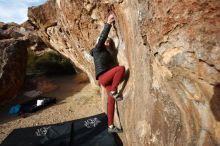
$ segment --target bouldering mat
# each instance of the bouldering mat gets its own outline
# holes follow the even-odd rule
[[[107,131],[107,118],[106,114],[102,113],[102,114],[97,115],[81,119],[66,122],[57,124],[47,125],[32,127],[16,129],[12,131],[6,139],[2,142],[1,146],[118,146],[117,140],[115,136]]]

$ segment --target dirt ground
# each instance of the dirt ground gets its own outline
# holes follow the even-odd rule
[[[49,80],[55,88],[51,91],[43,94],[44,96],[51,97],[57,97],[57,103],[45,109],[39,111],[35,113],[29,115],[25,118],[18,116],[12,116],[8,114],[9,107],[0,110],[0,144],[4,140],[13,129],[33,126],[49,124],[60,123],[62,122],[85,117],[97,114],[102,113],[101,103],[102,103],[98,87],[93,87],[80,75],[73,75],[75,76],[70,76],[50,77]]]

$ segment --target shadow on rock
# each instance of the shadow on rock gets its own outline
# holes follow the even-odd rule
[[[212,98],[210,102],[210,107],[216,120],[219,121],[220,121],[220,84],[217,84],[214,88],[214,93]]]
[[[119,92],[119,93],[124,99],[123,92],[127,84],[129,78],[130,72],[128,68],[125,73],[124,77],[122,81],[123,83],[121,88]],[[116,101],[116,113],[118,116],[120,127],[122,124],[121,123],[120,116],[118,108],[118,104]]]
[[[130,74],[130,73],[129,69],[127,69],[124,76],[123,81],[122,79],[123,84],[119,92],[119,93],[121,96],[127,84]]]

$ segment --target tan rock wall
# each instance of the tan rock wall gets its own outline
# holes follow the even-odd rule
[[[110,35],[114,39],[118,52],[118,58],[120,65],[125,65],[130,75],[127,84],[123,93],[124,97],[123,101],[118,103],[118,107],[120,118],[124,133],[120,135],[125,146],[139,146],[143,145],[168,146],[176,145],[181,146],[189,145],[208,146],[216,145],[220,144],[220,120],[219,95],[220,71],[219,27],[219,2],[214,0],[200,1],[194,0],[188,1],[154,0],[150,1],[138,0],[106,0],[102,1],[94,0],[61,0],[51,0],[42,6],[29,9],[29,18],[35,24],[38,29],[39,35],[50,45],[55,49],[72,60],[77,67],[86,72],[92,84],[96,83],[94,76],[93,60],[89,54],[89,50],[93,47],[98,36],[109,13],[113,12],[117,18],[114,29],[112,28]]]

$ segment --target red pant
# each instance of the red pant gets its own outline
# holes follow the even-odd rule
[[[113,97],[109,95],[109,92],[112,91],[117,91],[117,88],[121,80],[124,75],[125,71],[125,67],[123,66],[117,66],[111,69],[99,76],[99,81],[101,85],[105,87],[108,96],[107,107],[108,124],[108,125],[112,125],[113,123],[114,109],[115,101]]]

